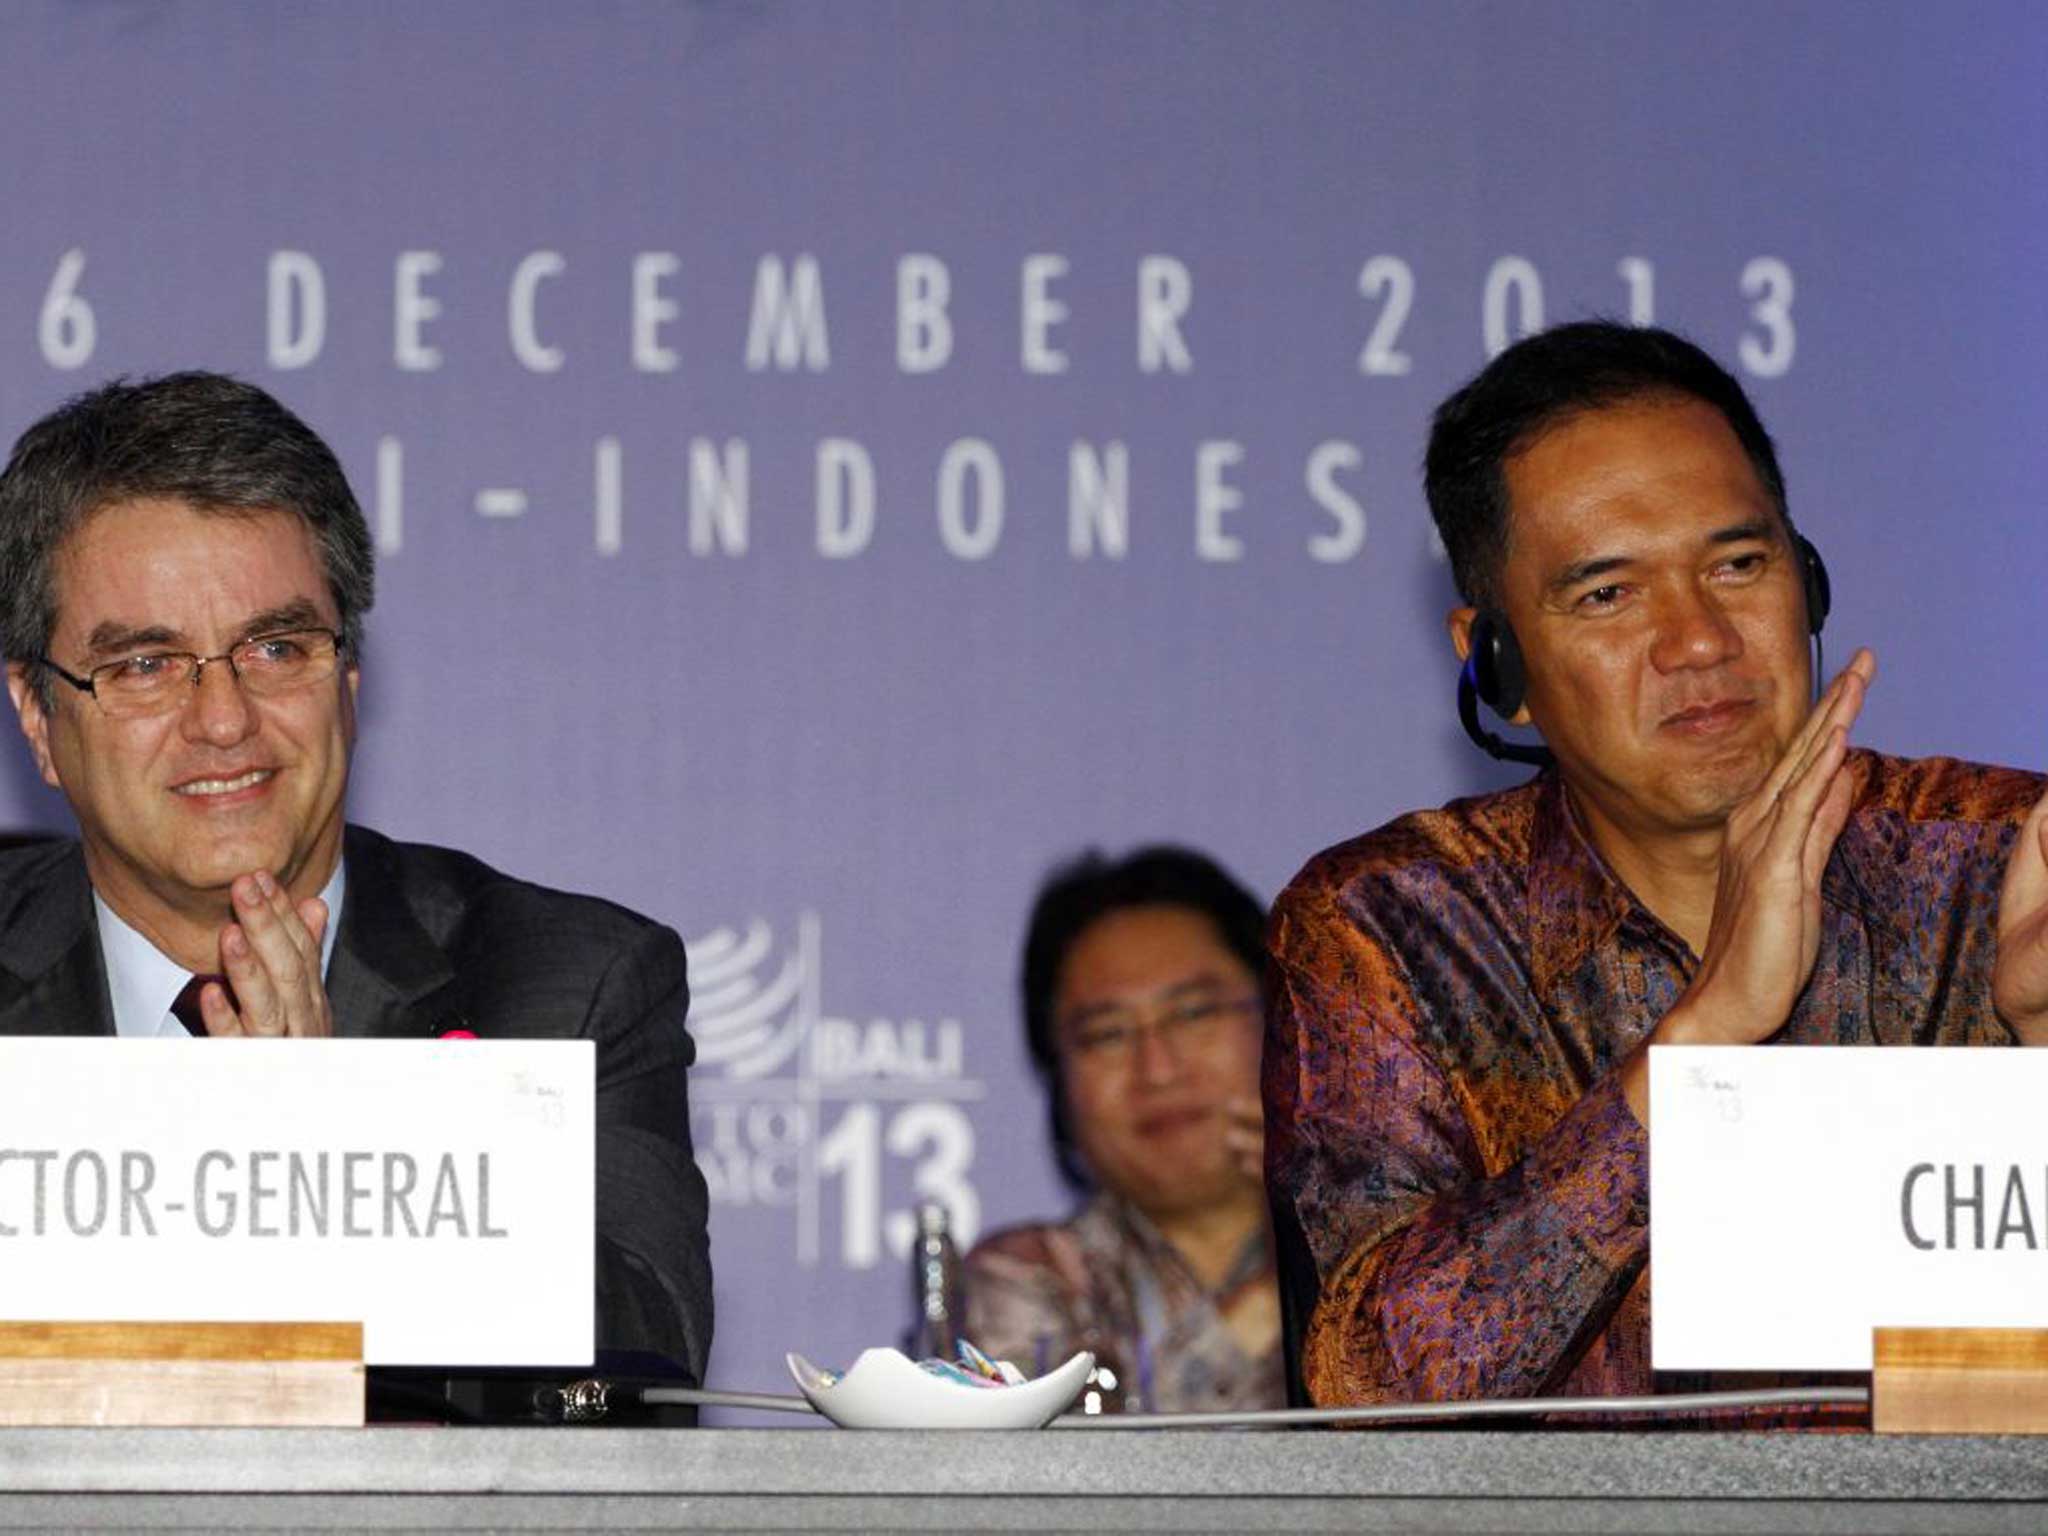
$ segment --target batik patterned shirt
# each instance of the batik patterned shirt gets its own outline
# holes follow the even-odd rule
[[[1031,1376],[1056,1366],[1077,1350],[1091,1349],[1118,1377],[1107,1407],[1120,1411],[1224,1411],[1285,1407],[1284,1369],[1279,1340],[1257,1354],[1245,1351],[1224,1316],[1250,1288],[1274,1286],[1273,1251],[1263,1226],[1249,1238],[1220,1286],[1206,1288],[1178,1251],[1141,1212],[1106,1192],[1098,1194],[1067,1224],[1015,1226],[983,1239],[965,1259],[966,1336],[987,1354],[1011,1360]]]
[[[1525,786],[1407,816],[1315,857],[1275,903],[1265,1076],[1268,1170],[1283,1254],[1313,1267],[1315,1303],[1302,1346],[1303,1379],[1312,1399],[1333,1403],[1650,1392],[1647,1135],[1626,1105],[1615,1070],[1681,996],[1698,967],[1690,949],[1631,894],[1585,837],[1558,777],[1547,771]],[[1812,977],[1773,1044],[2008,1045],[2014,1037],[1990,1003],[1997,900],[2008,849],[2044,782],[2034,775],[1943,760],[1907,761],[1856,751],[1857,800],[1824,875],[1822,931]],[[1656,1391],[1732,1383],[1659,1375]]]

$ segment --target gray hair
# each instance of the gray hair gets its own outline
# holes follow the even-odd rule
[[[30,665],[45,704],[50,680],[40,661],[47,654],[57,614],[52,567],[57,550],[86,518],[115,503],[144,497],[181,501],[201,512],[240,513],[279,510],[296,515],[313,535],[348,655],[359,655],[364,617],[374,602],[374,556],[368,527],[334,452],[292,412],[260,388],[218,373],[187,371],[135,382],[118,379],[70,401],[23,432],[0,478],[0,655]]]

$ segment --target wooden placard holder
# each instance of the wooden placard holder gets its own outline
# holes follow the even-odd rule
[[[361,1426],[366,1413],[361,1323],[164,1323],[0,1322],[0,1426]]]
[[[2048,1330],[1980,1328],[1879,1328],[1874,1331],[1872,1428],[1879,1433],[1985,1433],[2048,1434]]]

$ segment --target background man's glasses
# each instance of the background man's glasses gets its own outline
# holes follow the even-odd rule
[[[1068,1049],[1079,1060],[1106,1066],[1126,1063],[1133,1057],[1141,1037],[1154,1032],[1163,1042],[1180,1050],[1207,1044],[1215,1038],[1226,1021],[1260,1011],[1260,1000],[1250,995],[1219,998],[1198,998],[1164,1004],[1147,1015],[1139,1011],[1122,1009],[1090,1014],[1068,1030]]]
[[[104,714],[113,718],[131,718],[168,712],[182,707],[201,681],[205,667],[224,660],[245,691],[256,698],[279,695],[326,680],[334,674],[342,649],[339,633],[314,627],[255,636],[220,654],[204,657],[188,652],[162,650],[144,651],[94,667],[84,676],[73,674],[45,655],[37,660],[73,687],[92,695]]]

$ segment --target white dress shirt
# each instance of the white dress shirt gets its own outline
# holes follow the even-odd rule
[[[165,955],[121,917],[95,891],[94,900],[100,944],[106,968],[116,1034],[123,1038],[189,1037],[185,1026],[169,1011],[193,974]],[[327,972],[338,932],[345,889],[344,862],[338,861],[334,873],[320,893],[330,914],[322,939],[322,975]]]

